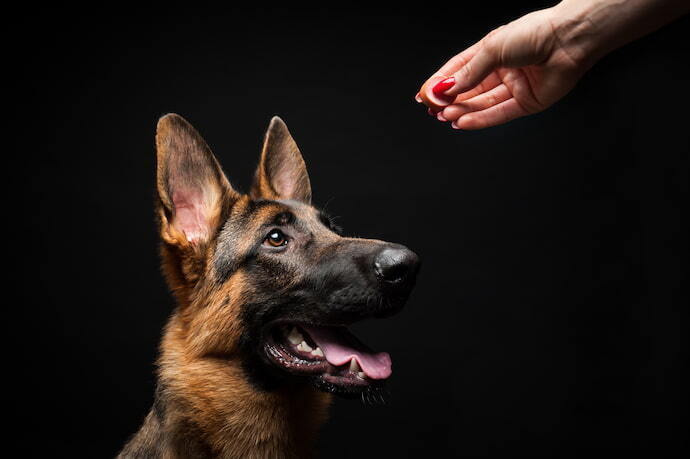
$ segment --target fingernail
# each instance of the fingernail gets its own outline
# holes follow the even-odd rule
[[[415,97],[415,99],[418,103],[422,103],[423,102],[419,94],[418,93]]]
[[[449,121],[443,116],[443,112],[442,111],[437,114],[437,119],[440,121],[445,122]]]
[[[457,122],[453,122],[452,124],[451,122],[451,127],[454,129],[458,130],[462,129],[455,123]]]
[[[432,89],[432,92],[437,96],[442,96],[445,91],[449,89],[455,85],[455,77],[450,77],[437,83]]]

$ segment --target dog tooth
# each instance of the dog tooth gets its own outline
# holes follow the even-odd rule
[[[350,364],[349,370],[354,373],[356,373],[360,371],[361,370],[357,361],[355,358],[352,358]]]
[[[360,372],[357,373],[358,376],[363,379],[365,378],[365,373],[360,371]]]
[[[297,345],[304,341],[303,337],[300,332],[295,328],[297,327],[293,327],[287,337],[290,343],[294,345]]]
[[[312,351],[311,352],[312,355],[317,356],[324,357],[322,350],[318,347]]]
[[[304,340],[298,345],[297,349],[306,352],[311,352],[312,350],[312,349]]]

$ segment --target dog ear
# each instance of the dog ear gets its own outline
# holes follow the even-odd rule
[[[286,125],[281,118],[274,116],[271,121],[266,134],[259,164],[250,193],[251,197],[255,199],[261,198],[270,199],[292,199],[301,201],[309,204],[311,200],[311,187],[305,163],[299,150]]]
[[[156,140],[157,152],[157,189],[160,202],[161,234],[164,241],[172,245],[197,247],[209,240],[218,228],[224,207],[239,196],[232,188],[215,157],[206,143],[197,131],[183,118],[176,114],[167,114],[160,119],[157,126]]]

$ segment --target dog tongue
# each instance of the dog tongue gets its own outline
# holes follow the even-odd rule
[[[326,327],[302,326],[313,340],[322,350],[327,361],[333,365],[340,366],[350,362],[354,357],[366,376],[372,379],[386,379],[392,374],[390,355],[385,352],[375,353],[370,350],[353,335],[343,327]]]

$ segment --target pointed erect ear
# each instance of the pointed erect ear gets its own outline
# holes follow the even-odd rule
[[[237,196],[224,174],[218,162],[201,136],[184,118],[175,114],[169,114],[162,117],[158,122],[156,138],[157,154],[157,189],[160,201],[161,234],[165,242],[177,245],[198,245],[209,240],[218,228],[224,206]]]
[[[311,187],[305,164],[301,154],[285,123],[277,116],[272,118],[266,134],[260,161],[250,193],[252,198],[257,199],[261,198],[268,199],[293,199],[307,203],[311,203]]]

